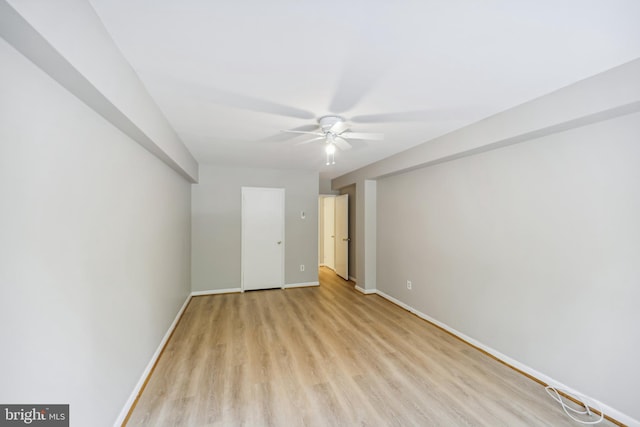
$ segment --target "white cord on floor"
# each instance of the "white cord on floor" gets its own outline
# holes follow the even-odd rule
[[[578,401],[586,409],[583,411],[575,409],[567,405],[556,388],[552,386],[547,386],[545,389],[550,396],[559,403],[560,403],[565,413],[572,419],[577,422],[584,424],[597,424],[603,421],[604,415],[602,408],[596,408],[600,414],[599,419],[592,421],[581,420],[573,416],[569,411],[581,415],[594,416],[589,406],[595,406],[593,401],[587,401],[589,400],[586,396],[576,393],[572,393],[565,390],[560,390],[565,394],[572,397]]]

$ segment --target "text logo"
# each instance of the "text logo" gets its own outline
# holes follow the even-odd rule
[[[0,405],[0,427],[30,426],[45,427],[69,427],[69,404],[46,405],[35,404],[15,405]]]

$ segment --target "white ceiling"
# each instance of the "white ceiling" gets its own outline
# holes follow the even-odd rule
[[[176,131],[200,163],[318,170],[324,178],[332,178],[605,70],[640,57],[640,2],[635,0],[544,0],[540,1],[496,0],[479,2],[472,0],[361,1],[257,0],[90,0],[106,27]],[[385,141],[353,141],[353,150],[337,153],[334,166],[325,166],[322,142],[296,146],[308,137],[285,134],[280,131],[315,124],[318,117],[331,113],[339,114],[348,119],[354,132],[384,132]]]

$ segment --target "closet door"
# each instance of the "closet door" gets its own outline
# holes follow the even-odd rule
[[[241,263],[242,277],[242,290],[249,290],[279,288],[284,286],[284,256],[285,252],[284,231],[285,217],[284,213],[285,205],[285,190],[281,188],[266,188],[242,187],[242,259]]]

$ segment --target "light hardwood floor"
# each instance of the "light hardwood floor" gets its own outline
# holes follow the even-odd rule
[[[329,270],[321,269],[319,287],[193,297],[129,419],[128,426],[356,426],[576,426],[547,395],[543,387],[439,329],[376,295],[363,296]],[[602,426],[614,425],[605,421]]]

